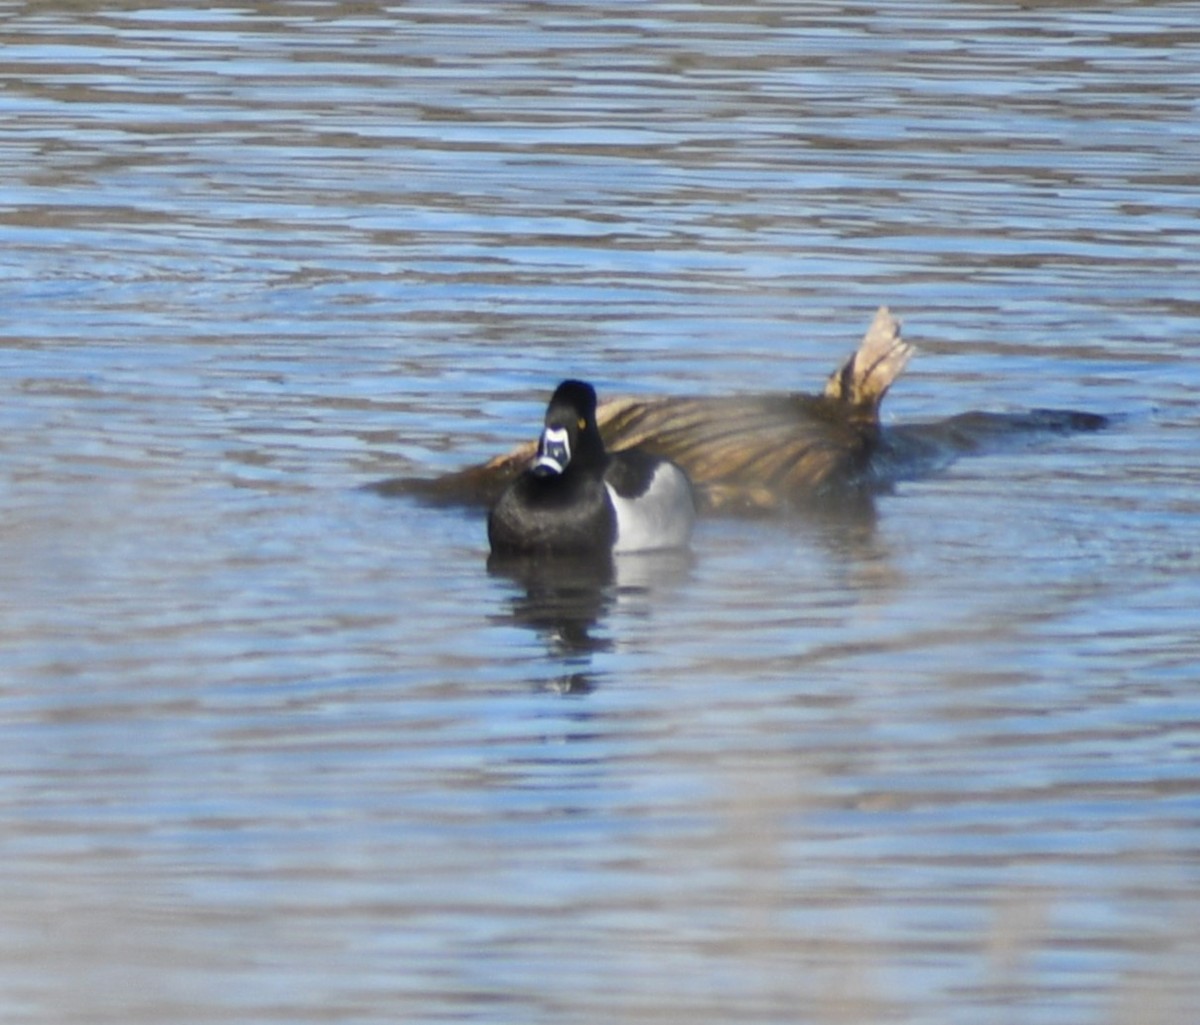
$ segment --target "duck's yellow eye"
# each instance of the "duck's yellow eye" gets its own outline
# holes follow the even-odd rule
[[[578,429],[582,430],[586,429],[587,424],[587,420],[584,418],[580,418],[578,421]]]

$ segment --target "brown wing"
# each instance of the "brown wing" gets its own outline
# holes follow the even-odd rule
[[[913,353],[912,347],[901,339],[899,322],[884,308],[880,308],[857,351],[829,378],[823,395],[775,394],[746,396],[621,398],[602,403],[596,416],[607,447],[615,451],[638,446],[676,461],[691,477],[700,505],[708,509],[738,511],[768,510],[806,504],[859,489],[879,438],[878,405]],[[384,492],[419,493],[430,499],[458,503],[491,504],[532,458],[536,447],[532,441],[481,464],[428,481],[386,481],[375,487]]]
[[[597,414],[606,445],[614,451],[637,446],[675,461],[689,474],[702,507],[712,510],[765,510],[805,503],[856,484],[863,474],[876,438],[875,425],[846,417],[835,402],[812,395],[760,395],[739,397],[679,397],[615,400],[602,406]]]

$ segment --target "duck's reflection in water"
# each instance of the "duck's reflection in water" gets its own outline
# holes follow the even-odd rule
[[[613,609],[626,601],[652,599],[655,592],[684,580],[693,563],[693,554],[685,550],[579,556],[489,556],[488,573],[510,580],[521,590],[509,599],[509,619],[520,626],[530,629],[546,642],[548,656],[561,663],[567,671],[553,683],[554,690],[571,694],[589,693],[594,687],[593,655],[613,649],[614,642],[607,632],[607,621]]]

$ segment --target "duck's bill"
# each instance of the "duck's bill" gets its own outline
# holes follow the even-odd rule
[[[547,427],[543,432],[539,444],[537,457],[532,468],[535,474],[541,476],[559,475],[564,472],[570,460],[570,443],[567,431],[562,428]]]

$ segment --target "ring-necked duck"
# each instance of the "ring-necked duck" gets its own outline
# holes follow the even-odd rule
[[[689,477],[674,462],[635,448],[608,454],[596,421],[596,395],[591,384],[569,379],[559,385],[549,403],[534,460],[511,482],[490,511],[487,534],[494,553],[593,553],[638,551],[686,546],[690,537],[696,510]]]

